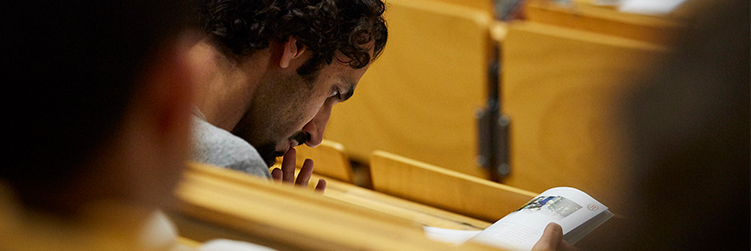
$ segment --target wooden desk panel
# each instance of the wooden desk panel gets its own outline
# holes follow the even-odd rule
[[[192,165],[177,191],[179,201],[172,210],[172,215],[178,215],[178,224],[202,224],[220,231],[230,232],[240,239],[284,250],[458,250],[494,250],[474,243],[457,248],[428,240],[417,223],[363,207],[325,198],[314,192],[274,184],[229,170],[211,167]],[[202,241],[213,236],[194,236],[182,235],[189,239]]]

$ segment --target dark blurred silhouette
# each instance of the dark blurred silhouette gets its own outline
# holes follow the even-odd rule
[[[173,187],[177,184],[189,153],[190,114],[193,98],[193,68],[185,57],[191,40],[186,34],[189,8],[180,1],[111,0],[103,1],[31,1],[5,1],[0,9],[0,27],[3,38],[0,47],[0,66],[3,72],[4,127],[6,136],[3,161],[0,168],[0,250],[141,250],[149,246],[139,240],[143,228],[158,207],[171,200]]]
[[[80,185],[82,175],[99,172],[92,165],[123,133],[121,126],[134,100],[141,97],[148,62],[163,60],[167,53],[162,51],[182,32],[187,15],[187,7],[181,9],[178,1],[25,1],[4,3],[0,11],[3,39],[0,49],[0,63],[6,88],[2,101],[7,102],[4,128],[12,140],[4,141],[10,146],[0,172],[0,177],[12,186],[26,206],[49,210],[69,210],[58,206],[71,196],[68,191]]]
[[[608,237],[600,240],[601,250],[749,250],[750,203],[749,182],[750,169],[749,98],[749,0],[734,0],[717,2],[697,15],[692,28],[676,40],[675,51],[643,82],[643,86],[626,101],[624,124],[629,142],[630,191],[626,198],[631,206],[628,219],[618,232],[607,232]]]

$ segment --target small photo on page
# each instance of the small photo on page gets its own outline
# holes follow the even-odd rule
[[[573,201],[561,196],[538,196],[514,212],[523,213],[542,213],[556,220],[560,220],[582,208],[583,207]]]

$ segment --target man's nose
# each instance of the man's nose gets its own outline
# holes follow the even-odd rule
[[[318,112],[313,119],[306,124],[303,128],[303,132],[309,133],[309,139],[304,143],[310,147],[315,147],[321,144],[325,128],[329,120],[331,112],[332,104],[324,104]]]

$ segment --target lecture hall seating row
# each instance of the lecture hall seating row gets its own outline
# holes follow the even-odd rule
[[[321,175],[314,175],[314,179],[329,178],[329,186],[323,195],[312,192],[313,185],[307,190],[276,184],[236,171],[198,163],[189,163],[189,169],[177,192],[179,203],[170,210],[171,217],[177,224],[181,234],[180,243],[191,247],[212,239],[221,238],[247,241],[281,249],[305,250],[356,249],[365,247],[370,250],[380,250],[400,247],[412,249],[417,247],[431,249],[436,248],[435,243],[424,241],[424,235],[419,225],[461,230],[481,230],[531,199],[535,194],[426,164],[381,151],[373,153],[372,173],[377,192]],[[377,245],[372,242],[357,242],[362,231],[377,232],[386,230],[385,236],[371,237],[386,242]],[[341,158],[341,148],[336,151],[315,148],[304,152],[319,151],[314,158],[332,160]],[[485,250],[482,246],[471,244],[462,246],[461,250]],[[410,232],[395,241],[392,231]],[[327,164],[339,162],[318,161],[318,167],[326,168]],[[431,192],[426,193],[424,188],[433,188]],[[443,198],[434,196],[443,194]]]
[[[469,243],[460,247],[455,247],[429,240],[425,237],[420,224],[415,221],[379,211],[342,200],[333,199],[309,190],[276,184],[232,170],[219,168],[191,162],[176,193],[179,199],[177,204],[168,210],[170,216],[177,225],[181,235],[180,243],[193,246],[211,239],[222,238],[252,242],[281,250],[496,250],[479,244]],[[484,228],[490,223],[484,223]]]
[[[565,185],[579,187],[614,208],[618,173],[620,136],[613,133],[618,124],[615,107],[620,97],[637,87],[629,84],[654,58],[670,50],[659,46],[661,38],[624,35],[578,26],[575,21],[557,23],[538,19],[534,22],[503,24],[493,21],[487,9],[426,0],[389,0],[387,15],[391,35],[385,53],[375,63],[361,81],[356,98],[335,107],[325,138],[344,143],[324,142],[318,152],[299,149],[299,158],[311,157],[316,160],[316,178],[326,176],[330,186],[324,195],[272,184],[226,170],[193,164],[177,192],[181,202],[169,212],[185,237],[180,241],[192,245],[213,238],[227,238],[249,241],[285,250],[369,249],[374,250],[441,250],[454,248],[426,240],[419,226],[424,225],[458,229],[481,229],[524,203],[538,192],[553,186]],[[502,94],[504,112],[511,117],[512,175],[502,185],[483,180],[485,172],[474,164],[476,136],[473,112],[484,105],[486,72],[490,49],[497,44],[501,46],[504,69]],[[374,191],[353,186],[348,157],[371,164]],[[532,3],[530,18],[545,11],[561,11]],[[486,248],[470,244],[459,249],[482,250]],[[383,152],[376,149],[383,149],[403,156]],[[675,28],[666,20],[667,29]]]
[[[375,151],[370,158],[371,162],[369,167],[373,188],[376,192],[352,185],[352,181],[343,181],[331,178],[351,171],[349,166],[340,164],[347,161],[344,147],[338,143],[326,140],[321,146],[314,148],[299,145],[297,159],[298,173],[304,159],[309,158],[315,161],[314,175],[309,184],[311,189],[315,187],[315,182],[320,178],[325,178],[330,183],[325,196],[347,201],[366,206],[386,202],[401,208],[409,208],[413,206],[405,203],[396,203],[377,192],[379,192],[421,204],[445,210],[489,222],[494,222],[529,201],[536,193],[493,182],[383,151]],[[458,219],[459,225],[474,225]],[[431,223],[415,220],[426,225],[437,226]],[[484,228],[483,224],[478,224],[480,229]],[[390,214],[400,214],[391,210]],[[417,219],[406,217],[412,220]]]
[[[379,149],[484,179],[490,178],[476,163],[478,135],[474,112],[485,106],[487,70],[492,48],[497,44],[501,49],[501,109],[510,119],[510,156],[511,174],[500,182],[536,193],[557,186],[573,186],[588,192],[614,208],[621,207],[618,193],[622,186],[619,180],[623,141],[620,134],[618,106],[621,98],[637,88],[638,76],[657,64],[656,59],[670,51],[663,47],[663,35],[669,35],[681,28],[681,23],[668,19],[621,13],[580,2],[577,14],[531,1],[529,14],[532,21],[506,24],[496,22],[488,10],[471,4],[489,1],[388,0],[386,16],[390,31],[389,41],[383,54],[370,68],[360,82],[357,93],[351,100],[334,107],[324,138],[347,145],[347,154],[354,160],[369,164],[371,152]],[[534,15],[548,16],[547,11],[559,16],[546,21]],[[596,24],[593,29],[582,24]]]

